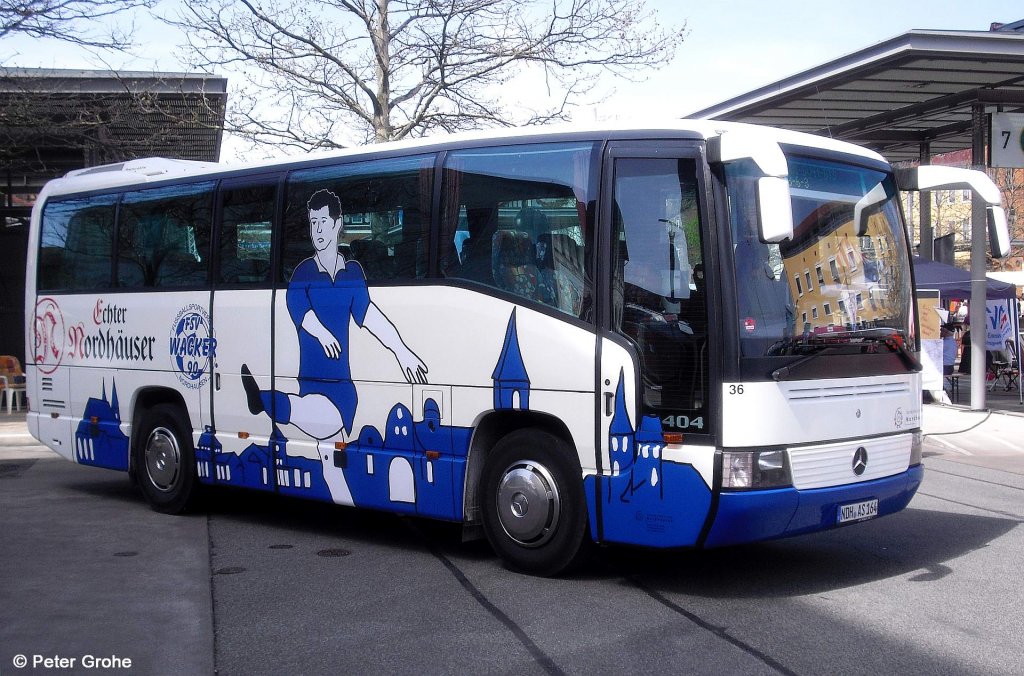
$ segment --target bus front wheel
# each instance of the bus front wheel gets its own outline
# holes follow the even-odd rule
[[[580,471],[572,448],[558,437],[539,429],[522,429],[503,437],[493,448],[484,467],[482,493],[484,530],[493,549],[511,568],[536,575],[551,576],[566,571],[580,562],[590,546],[587,512]]]
[[[157,511],[171,514],[183,512],[191,506],[197,493],[195,459],[190,428],[179,408],[170,404],[159,404],[143,412],[133,447],[134,474],[141,490],[152,508]]]

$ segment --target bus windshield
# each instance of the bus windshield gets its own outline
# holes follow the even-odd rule
[[[912,296],[909,258],[899,210],[898,194],[892,175],[885,171],[829,160],[788,155],[789,178],[794,222],[794,237],[779,244],[761,242],[757,235],[755,194],[756,176],[744,162],[726,167],[733,240],[740,354],[744,361],[769,359],[773,362],[811,354],[890,353],[911,351]]]

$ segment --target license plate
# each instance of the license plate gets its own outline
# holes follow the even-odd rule
[[[872,518],[878,515],[878,500],[874,499],[866,501],[847,505],[843,505],[839,507],[837,515],[837,523],[840,524],[864,520]]]

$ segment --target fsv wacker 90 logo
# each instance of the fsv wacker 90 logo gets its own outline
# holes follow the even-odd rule
[[[169,340],[169,351],[172,364],[181,383],[192,389],[199,389],[208,383],[210,359],[216,356],[216,338],[212,335],[209,315],[201,305],[191,304],[184,307],[177,315],[171,328]]]

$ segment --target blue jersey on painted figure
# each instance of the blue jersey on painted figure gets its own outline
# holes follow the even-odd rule
[[[313,312],[324,326],[338,340],[339,356],[332,359],[326,354],[317,338],[300,328],[298,332],[300,361],[298,375],[299,395],[322,394],[339,410],[345,432],[350,432],[357,405],[357,393],[351,378],[351,369],[349,359],[349,318],[362,328],[370,302],[364,274],[358,262],[350,261],[332,277],[320,264],[315,256],[303,261],[294,271],[286,295],[289,314],[297,327],[301,327],[304,318],[308,312]],[[290,406],[286,405],[276,416],[279,422],[288,423],[290,418]],[[263,405],[269,406],[269,396]]]

